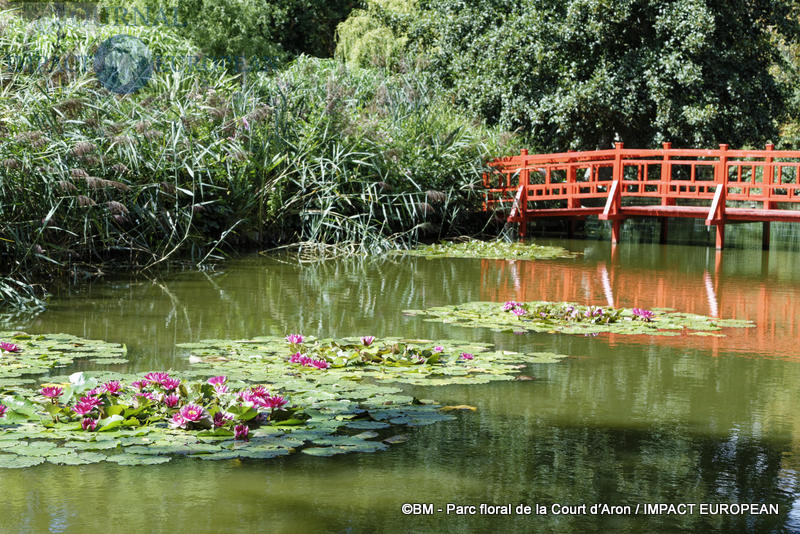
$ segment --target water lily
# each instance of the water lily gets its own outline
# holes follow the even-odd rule
[[[146,380],[140,380],[138,381],[133,381],[131,385],[135,388],[137,389],[142,390],[148,386],[149,382]]]
[[[242,424],[234,426],[234,440],[248,440],[249,430],[249,426]]]
[[[444,351],[444,348],[441,346],[436,346],[433,348],[433,352],[440,353]]]
[[[364,336],[360,338],[363,345],[368,347],[369,346],[374,342],[375,338],[374,336]]]
[[[79,403],[89,405],[93,407],[103,406],[103,401],[94,396],[86,396],[80,398]]]
[[[635,317],[640,319],[646,322],[650,322],[655,316],[653,312],[649,310],[637,308],[633,308],[632,312]]]
[[[203,418],[205,411],[203,407],[195,404],[188,404],[180,409],[179,413],[184,420],[188,422],[196,422]]]
[[[91,412],[95,407],[95,405],[81,402],[77,402],[72,408],[73,412],[78,415],[85,415]]]
[[[255,387],[251,388],[251,394],[255,396],[264,397],[269,396],[269,392],[268,391],[264,386],[260,385]]]
[[[61,396],[63,393],[63,388],[55,386],[45,386],[40,389],[40,394],[45,397],[50,398],[54,400]]]
[[[102,387],[105,392],[110,395],[119,395],[122,391],[122,384],[118,381],[110,381],[103,384]]]
[[[135,397],[140,399],[144,398],[155,402],[156,398],[153,393],[149,392],[145,392],[143,391],[135,394]]]
[[[208,379],[207,382],[213,386],[226,384],[227,380],[227,376],[215,376]]]
[[[161,382],[161,384],[165,391],[171,391],[176,389],[181,383],[180,379],[168,377]]]
[[[520,306],[521,304],[514,301],[508,301],[503,304],[503,311],[507,312],[512,310],[515,308]]]
[[[144,375],[144,380],[154,384],[163,384],[164,381],[170,378],[168,374],[163,372],[151,372]]]
[[[303,336],[299,334],[289,334],[291,335],[287,335],[285,339],[291,344],[295,345],[302,344],[304,340]]]
[[[171,394],[163,397],[162,401],[166,406],[170,408],[174,408],[178,405],[180,401],[180,397],[175,394]]]
[[[215,392],[219,395],[223,394],[228,393],[229,389],[227,385],[221,384],[215,384],[214,387]]]
[[[528,312],[523,308],[519,307],[515,307],[512,311],[513,314],[519,317],[520,316],[524,315]]]
[[[95,387],[85,393],[86,396],[93,397],[98,396],[103,393],[103,389],[100,387]]]
[[[461,353],[460,358],[466,360],[472,360],[474,359],[474,355],[470,353]]]
[[[327,361],[323,360],[313,360],[311,363],[315,368],[320,369],[326,369],[330,367],[330,365]]]
[[[98,420],[91,418],[84,418],[82,421],[81,426],[84,431],[94,431],[97,425],[98,421]]]
[[[226,412],[220,411],[215,413],[214,417],[213,422],[214,427],[221,427],[225,425],[229,421],[233,420],[233,415]]]
[[[170,424],[173,428],[185,428],[187,421],[183,418],[179,412],[178,412],[173,415],[171,419]]]
[[[280,408],[288,403],[288,400],[283,397],[284,396],[276,395],[274,396],[270,396],[265,399],[265,405],[270,408],[274,409],[276,408]]]
[[[292,354],[289,359],[290,363],[300,363],[300,358],[301,360],[302,356],[300,352],[295,352],[297,353]]]
[[[0,403],[0,418],[4,417],[6,412],[7,412],[8,407]]]
[[[12,343],[6,342],[0,342],[0,350],[7,352],[18,352],[21,350],[20,347]]]

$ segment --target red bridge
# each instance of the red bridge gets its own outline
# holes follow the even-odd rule
[[[622,143],[616,143],[615,149],[607,150],[530,155],[523,149],[520,155],[498,159],[491,162],[492,171],[483,175],[487,194],[484,210],[508,210],[507,221],[519,223],[519,235],[524,238],[529,219],[541,217],[561,217],[575,220],[596,214],[600,220],[612,220],[612,243],[619,242],[622,221],[632,217],[661,217],[661,239],[666,239],[667,217],[704,218],[706,225],[716,226],[716,248],[723,249],[725,224],[729,222],[763,222],[763,247],[769,248],[769,222],[774,221],[800,222],[800,151],[776,151],[771,144],[763,150],[731,150],[724,144],[715,150],[693,149],[674,149],[666,142],[661,149],[625,149]]]

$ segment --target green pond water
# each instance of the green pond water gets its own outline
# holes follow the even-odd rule
[[[766,254],[754,247],[726,249],[720,258],[708,247],[623,243],[614,252],[606,242],[548,240],[580,253],[577,258],[534,262],[406,257],[332,261],[307,266],[264,256],[236,260],[215,271],[181,273],[152,280],[115,280],[63,291],[38,318],[9,325],[31,332],[57,332],[127,344],[130,364],[112,367],[124,372],[187,368],[186,356],[174,345],[211,338],[243,338],[299,332],[316,336],[402,336],[487,342],[506,350],[557,352],[571,356],[559,363],[531,365],[523,371],[535,380],[465,386],[405,387],[410,394],[448,404],[469,404],[478,410],[457,413],[455,420],[408,430],[409,440],[384,452],[318,458],[300,454],[269,460],[207,462],[179,457],[164,465],[129,467],[106,463],[81,466],[41,465],[26,469],[0,470],[0,533],[184,532],[201,533],[250,532],[800,532],[800,413],[796,402],[800,378],[800,253],[775,248]],[[602,306],[670,307],[699,314],[754,320],[757,328],[724,330],[722,338],[527,333],[520,335],[443,324],[403,315],[401,311],[473,301],[566,300]],[[654,503],[696,504],[692,514],[554,514],[552,506],[641,505]],[[490,516],[445,514],[446,505],[545,505],[547,514]],[[700,514],[699,503],[761,503],[778,505],[778,514]],[[403,503],[433,504],[433,515],[403,515]],[[77,362],[67,370],[90,369],[87,362]]]

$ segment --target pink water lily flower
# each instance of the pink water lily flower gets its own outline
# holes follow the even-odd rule
[[[182,418],[188,422],[196,422],[203,418],[205,411],[203,407],[195,404],[188,404],[180,409],[179,413]]]
[[[176,407],[180,401],[180,397],[175,394],[171,394],[163,397],[162,401],[167,407],[172,408]]]
[[[94,431],[97,425],[98,421],[98,420],[91,418],[84,418],[82,422],[81,426],[84,431]]]
[[[97,396],[103,393],[103,391],[102,387],[96,387],[86,392],[85,395],[88,396],[92,397]]]
[[[265,397],[269,395],[268,391],[263,385],[259,385],[250,389],[252,395],[261,397]]]
[[[63,393],[63,388],[55,386],[45,386],[40,389],[40,394],[48,398],[55,399],[59,398]]]
[[[502,310],[507,312],[512,310],[515,308],[520,306],[522,304],[514,301],[508,301],[503,304]]]
[[[13,352],[18,352],[21,350],[20,347],[12,343],[6,342],[0,342],[0,351]]]
[[[330,367],[330,365],[327,361],[323,360],[315,360],[311,362],[312,366],[318,369],[326,369]]]
[[[144,375],[144,380],[145,380],[151,383],[158,384],[163,384],[164,381],[170,378],[168,374],[163,372],[151,372]]]
[[[225,376],[215,376],[208,379],[207,382],[212,385],[221,385],[226,383],[227,381],[227,377]]]
[[[288,400],[283,397],[284,396],[277,395],[273,396],[270,396],[265,399],[265,406],[273,409],[282,407],[288,403]]]
[[[632,312],[635,317],[637,317],[646,322],[650,322],[655,316],[653,312],[649,310],[637,308],[633,308]]]
[[[91,412],[95,407],[94,405],[81,402],[77,402],[73,407],[72,410],[75,414],[80,415],[85,415]]]
[[[215,384],[214,387],[215,392],[219,395],[223,394],[228,393],[229,389],[227,385],[221,384]]]
[[[161,382],[162,387],[167,391],[171,391],[179,387],[181,383],[180,379],[168,377]]]
[[[374,336],[365,336],[361,338],[362,344],[366,346],[369,346],[374,342],[375,338]]]
[[[285,339],[291,344],[295,345],[302,344],[304,340],[303,336],[299,334],[289,334],[291,335],[287,335]]]
[[[297,353],[292,354],[289,359],[290,363],[300,363],[300,360],[302,356],[300,352],[295,352]]]
[[[153,393],[149,392],[139,392],[135,394],[136,399],[137,398],[142,398],[147,399],[151,401],[155,401],[157,399],[156,398]]]
[[[234,440],[248,440],[249,430],[249,426],[241,424],[234,427]]]
[[[179,412],[173,415],[171,419],[170,424],[173,428],[185,428],[187,421],[183,418]]]
[[[8,407],[0,403],[0,418],[4,417],[6,412],[7,412]]]
[[[519,307],[515,307],[512,311],[513,314],[519,317],[520,316],[524,315],[528,312],[523,308]]]
[[[122,384],[118,381],[109,381],[102,385],[103,390],[108,394],[113,395],[119,395],[122,391]]]
[[[233,414],[228,413],[226,412],[220,411],[215,413],[213,421],[214,427],[221,427],[225,425],[229,421],[233,420]]]
[[[131,383],[132,386],[137,389],[142,390],[148,386],[149,382],[146,380],[138,380],[140,381],[135,381]]]
[[[441,346],[436,346],[433,348],[433,352],[438,353],[440,353],[444,351],[444,348]]]
[[[474,359],[474,355],[470,353],[461,353],[460,358],[466,360],[472,360]]]
[[[103,401],[95,397],[86,395],[79,400],[79,403],[89,405],[93,407],[103,406]]]

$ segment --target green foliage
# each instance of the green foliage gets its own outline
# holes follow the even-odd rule
[[[511,260],[522,259],[530,260],[560,258],[571,258],[576,256],[562,247],[554,246],[537,245],[532,243],[495,241],[468,240],[458,242],[446,241],[436,244],[425,245],[403,252],[404,254],[429,258],[453,257],[460,258],[486,258]]]
[[[14,290],[17,281],[69,272],[94,273],[101,267],[148,268],[182,258],[198,264],[239,248],[300,242],[354,252],[386,250],[412,244],[422,235],[442,236],[464,230],[471,211],[481,201],[480,180],[486,160],[511,150],[508,136],[470,120],[429,88],[426,79],[410,74],[393,75],[344,67],[339,62],[302,56],[280,73],[253,73],[244,80],[210,64],[207,70],[180,68],[157,71],[143,89],[131,95],[113,96],[100,86],[89,71],[3,71],[4,98],[0,100],[0,134],[9,141],[0,145],[0,270],[6,278],[0,285],[0,304],[24,305],[37,299]],[[96,45],[117,32],[117,28],[49,19],[26,21],[0,13],[4,30],[0,37],[0,57],[31,55],[47,58],[71,53],[90,56]],[[128,32],[140,38],[155,55],[189,57],[200,51],[164,28],[131,27]]]
[[[717,2],[642,0],[607,1],[603,0],[538,1],[484,0],[424,0],[409,25],[410,47],[426,58],[441,84],[463,105],[507,129],[522,128],[529,133],[534,148],[541,150],[590,149],[609,146],[615,138],[635,147],[653,146],[668,140],[679,146],[711,146],[722,142],[737,146],[759,144],[776,136],[776,124],[785,114],[785,93],[768,69],[782,61],[771,42],[772,33],[796,37],[798,16],[795,4],[787,1]]]
[[[403,313],[425,317],[430,321],[456,323],[462,326],[491,328],[496,331],[521,332],[558,332],[572,334],[595,335],[606,332],[617,334],[677,336],[683,334],[702,336],[706,335],[721,336],[717,332],[723,328],[742,328],[756,326],[749,320],[720,319],[665,309],[655,309],[652,317],[645,319],[636,313],[637,309],[620,309],[541,301],[524,303],[510,301],[503,304],[488,302],[473,302],[451,306],[435,307],[424,310],[405,310]],[[651,310],[637,310],[645,313]]]
[[[335,49],[334,36],[336,27],[359,3],[354,0],[179,0],[140,0],[140,5],[148,6],[152,9],[171,9],[177,5],[178,20],[186,25],[179,31],[207,53],[213,55],[243,55],[269,58],[274,65],[280,65],[292,56],[304,53],[320,57],[330,57]]]
[[[340,23],[337,29],[336,55],[346,61],[348,65],[362,67],[382,67],[398,70],[402,67],[408,38],[400,28],[400,21],[417,9],[417,0],[372,0],[365,3],[367,8],[354,10],[344,22]]]

